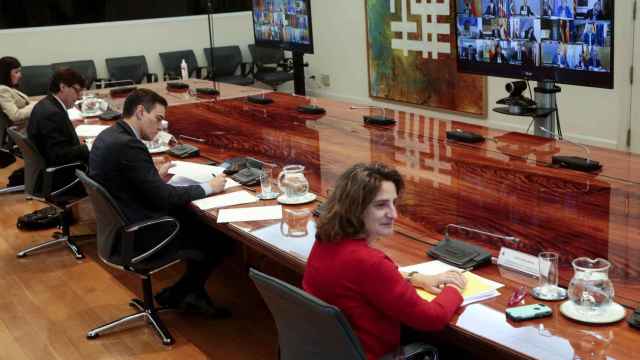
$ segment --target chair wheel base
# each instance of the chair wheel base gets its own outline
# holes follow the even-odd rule
[[[89,340],[98,338],[100,334],[98,333],[87,333],[86,338],[89,339]]]
[[[170,346],[168,345],[173,345],[175,342],[173,338],[168,338],[170,339],[163,339],[162,341],[163,345]]]
[[[18,253],[16,255],[17,258],[23,258],[27,256],[27,254],[22,252]]]

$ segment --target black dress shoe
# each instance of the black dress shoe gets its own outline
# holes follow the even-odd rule
[[[168,308],[179,308],[181,304],[185,297],[186,294],[178,292],[174,287],[168,287],[163,289],[154,296],[155,300],[160,306]]]
[[[213,319],[222,319],[231,317],[231,313],[230,310],[224,307],[216,306],[211,300],[204,290],[193,292],[186,295],[179,306],[180,309],[189,312],[193,312],[203,314]]]

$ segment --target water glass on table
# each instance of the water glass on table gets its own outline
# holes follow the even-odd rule
[[[556,300],[562,300],[566,298],[567,294],[566,290],[558,286],[558,271],[559,257],[558,253],[552,252],[542,252],[538,255],[539,267],[539,285],[532,289],[532,295],[538,299],[551,301]]]
[[[260,199],[265,200],[271,199],[275,199],[279,194],[278,192],[274,191],[274,181],[272,175],[273,171],[271,167],[264,163],[260,177],[260,182],[261,192],[256,196]]]

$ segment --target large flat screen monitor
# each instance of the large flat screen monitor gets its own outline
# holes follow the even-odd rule
[[[462,72],[494,76],[539,80],[551,80],[559,83],[606,88],[613,88],[614,60],[614,0],[456,0],[456,33],[458,70]]]
[[[276,47],[299,52],[313,54],[313,48],[312,21],[311,13],[310,0],[253,0],[253,20],[255,41],[256,45],[261,46]]]

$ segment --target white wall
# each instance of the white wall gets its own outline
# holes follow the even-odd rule
[[[48,63],[67,60],[91,58],[95,59],[100,77],[106,76],[104,59],[108,57],[145,54],[152,72],[162,73],[158,52],[183,49],[194,49],[201,65],[207,64],[201,49],[208,46],[207,23],[206,15],[191,17],[33,29],[0,31],[0,53],[17,56],[24,65]],[[332,84],[328,87],[321,87],[319,82],[306,82],[310,93],[356,103],[376,103],[368,98],[368,86],[364,0],[312,0],[315,49],[316,54],[304,57],[310,64],[306,75],[328,74]],[[564,133],[570,139],[601,146],[623,148],[630,111],[631,88],[628,81],[628,73],[632,57],[633,27],[631,17],[632,1],[618,0],[616,4],[615,49],[615,90],[607,90],[564,85],[558,99]],[[400,104],[385,104],[389,107],[408,110],[439,118],[477,123],[492,127],[524,132],[529,122],[528,118],[504,116],[490,111],[498,99],[505,95],[504,86],[508,79],[488,78],[488,119],[482,119],[443,112],[432,111]],[[241,46],[246,61],[250,59],[246,45],[253,42],[250,11],[232,14],[214,15],[216,46],[236,44]],[[291,91],[292,85],[280,87],[281,91]]]
[[[615,4],[616,9],[615,40],[615,90],[608,90],[562,85],[562,91],[558,96],[558,100],[564,133],[568,138],[591,144],[610,147],[624,146],[623,138],[627,128],[626,122],[629,117],[630,99],[631,92],[628,77],[632,57],[633,29],[631,15],[632,1],[618,0]],[[377,103],[368,97],[368,88],[365,11],[364,0],[312,0],[314,35],[316,55],[305,57],[311,65],[309,74],[330,74],[331,87],[315,89],[315,93],[339,99],[362,103]],[[504,85],[510,80],[501,78],[489,77],[488,82],[488,116],[486,120],[449,113],[423,110],[418,111],[433,117],[477,123],[492,127],[520,131],[525,131],[530,119],[519,117],[500,115],[490,110],[497,100],[505,96]],[[390,107],[401,109],[407,107],[394,104]]]
[[[145,54],[151,71],[162,77],[162,68],[158,53],[166,51],[189,49],[193,49],[201,66],[207,65],[202,48],[209,47],[206,16],[185,17],[121,22],[10,30],[0,31],[0,56],[9,55],[17,57],[23,65],[46,64],[70,60],[95,59],[99,77],[108,77],[104,58]],[[251,12],[213,15],[215,39],[215,46],[240,44],[245,60],[250,62],[250,56],[246,45],[254,41],[251,29]]]

